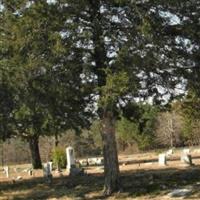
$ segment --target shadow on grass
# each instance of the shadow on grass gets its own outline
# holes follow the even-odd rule
[[[54,178],[53,182],[50,186],[44,182],[43,178],[36,178],[29,180],[22,180],[18,182],[13,184],[5,183],[0,184],[0,192],[1,196],[6,193],[13,197],[8,199],[20,200],[24,199],[28,200],[49,199],[56,199],[63,198],[96,200],[99,199],[106,199],[106,197],[102,196],[101,193],[103,187],[104,179],[103,175],[97,174],[87,175],[79,177],[68,177]],[[171,168],[155,170],[143,170],[123,172],[120,179],[122,187],[122,191],[119,193],[113,195],[116,199],[131,198],[143,196],[147,196],[151,198],[155,197],[159,195],[164,195],[173,189],[180,188],[185,186],[192,185],[196,188],[190,196],[197,196],[200,200],[200,184],[196,183],[200,180],[200,167],[193,167],[185,169],[177,169]]]

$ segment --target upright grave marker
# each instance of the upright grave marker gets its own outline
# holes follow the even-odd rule
[[[49,163],[50,162],[46,163],[43,165],[43,173],[45,180],[46,178],[47,183],[51,183],[52,182],[52,178],[51,167]]]
[[[166,155],[167,154],[159,154],[159,158],[158,159],[159,165],[164,166],[167,164]]]
[[[192,166],[193,165],[192,160],[192,156],[190,154],[190,149],[184,149],[181,155],[181,162],[189,166]]]
[[[5,173],[7,178],[9,178],[9,167],[7,166],[4,167],[4,171]]]
[[[67,147],[66,149],[67,163],[67,170],[71,171],[70,170],[70,169],[75,167],[75,158],[74,149],[71,147]]]

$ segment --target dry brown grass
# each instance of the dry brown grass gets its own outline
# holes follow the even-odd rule
[[[0,200],[33,200],[46,200],[44,199],[53,200],[65,200],[86,199],[90,200],[105,199],[113,200],[118,199],[129,199],[148,200],[146,199],[159,200],[170,199],[167,193],[176,188],[185,188],[193,186],[193,192],[185,199],[200,200],[200,159],[194,159],[195,166],[191,167],[187,167],[182,165],[179,160],[174,161],[170,161],[166,167],[159,167],[157,162],[147,163],[141,163],[139,162],[120,166],[122,191],[119,193],[114,194],[110,197],[106,197],[102,196],[102,191],[104,179],[102,174],[103,170],[98,167],[94,167],[86,168],[87,175],[76,177],[69,177],[66,172],[63,173],[64,177],[59,177],[56,173],[53,174],[54,178],[52,184],[50,185],[45,182],[42,176],[42,171],[40,170],[35,171],[33,177],[29,177],[26,172],[12,173],[11,177],[21,176],[24,178],[12,184],[12,179],[6,179],[4,174],[0,173]],[[144,159],[151,160],[157,157],[157,153],[149,154],[142,154],[126,156],[120,156],[120,160],[125,163],[132,160],[142,160]],[[27,168],[27,164],[22,166],[18,166],[19,170]],[[11,171],[15,168],[12,165]],[[176,153],[173,157],[177,157]]]

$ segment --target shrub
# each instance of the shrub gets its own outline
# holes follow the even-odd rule
[[[52,158],[54,165],[56,165],[58,169],[63,168],[67,167],[66,166],[66,156],[65,151],[61,148],[55,148],[52,153]]]

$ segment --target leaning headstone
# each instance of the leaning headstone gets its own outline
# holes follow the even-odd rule
[[[70,170],[70,169],[75,167],[75,158],[74,149],[71,147],[67,147],[66,149],[67,163],[67,170],[71,171]]]
[[[7,165],[5,168],[4,166],[4,171],[6,175],[7,178],[9,178],[9,167]]]
[[[159,165],[165,166],[167,164],[166,155],[164,154],[159,154],[159,160],[158,158]]]
[[[49,163],[45,163],[43,167],[43,173],[45,180],[46,178],[47,183],[51,183],[52,181],[52,175],[50,169],[50,164]]]
[[[182,154],[181,157],[181,162],[187,165],[192,166],[193,165],[192,160],[192,156],[189,154]]]

